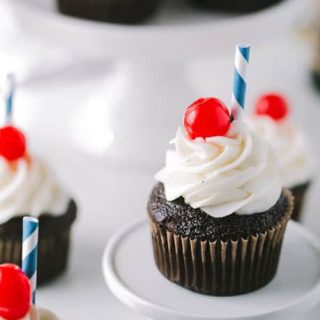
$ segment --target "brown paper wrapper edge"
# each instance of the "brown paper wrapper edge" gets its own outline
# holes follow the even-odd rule
[[[276,273],[280,256],[283,239],[286,227],[293,210],[293,198],[289,190],[284,191],[289,203],[286,213],[276,225],[263,233],[236,240],[223,241],[219,240],[214,241],[193,239],[187,237],[183,237],[165,229],[160,225],[149,218],[151,229],[155,261],[160,272],[169,280],[186,288],[203,294],[219,296],[228,296],[242,294],[256,290],[266,285],[272,280]]]

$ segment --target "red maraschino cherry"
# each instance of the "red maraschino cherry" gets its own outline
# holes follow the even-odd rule
[[[20,130],[15,127],[11,125],[8,125],[0,129],[0,155],[7,159],[9,161],[13,161],[18,159],[24,156],[26,152],[26,140],[24,134]]]
[[[272,119],[276,121],[280,121],[286,118],[289,114],[289,105],[286,99],[286,98],[279,94],[275,93],[270,93],[264,95],[260,97],[256,103],[255,108],[255,114],[258,115],[263,115],[271,117]]]
[[[0,317],[9,320],[17,320],[22,318],[26,316],[29,311],[31,303],[31,285],[29,280],[27,277],[18,266],[11,264],[4,264],[0,266]]]
[[[229,111],[222,101],[218,99],[214,98],[200,98],[193,103],[186,109],[184,117],[184,126],[188,133],[191,138],[194,139],[199,137],[204,138],[218,136],[224,136],[230,128],[230,115]]]

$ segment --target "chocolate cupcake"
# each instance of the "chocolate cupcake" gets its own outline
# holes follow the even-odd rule
[[[269,93],[260,97],[257,101],[255,106],[254,115],[247,121],[252,129],[269,143],[273,149],[278,159],[280,167],[280,173],[283,185],[291,190],[295,199],[295,204],[292,218],[297,221],[301,221],[303,214],[303,206],[307,192],[312,183],[312,178],[314,174],[314,160],[307,140],[302,131],[293,124],[290,119],[290,107],[287,99],[278,93]]]
[[[134,24],[141,23],[151,17],[158,7],[159,0],[58,0],[58,7],[60,12],[64,14],[86,19],[117,23]]]
[[[154,188],[148,201],[148,215],[151,228],[155,262],[160,272],[169,280],[190,290],[209,295],[224,296],[237,295],[256,290],[268,284],[276,274],[284,233],[293,208],[293,200],[290,192],[282,188],[276,159],[270,147],[243,122],[235,120],[230,124],[230,114],[221,101],[211,98],[198,100],[188,108],[185,115],[184,128],[179,128],[174,141],[176,150],[167,152],[166,165],[155,177],[159,182]]]
[[[67,207],[57,216],[44,212],[39,215],[39,225],[38,264],[38,268],[37,281],[39,285],[48,282],[64,271],[67,266],[68,257],[72,224],[75,220],[77,207],[73,200],[68,200]],[[8,262],[21,265],[21,259],[22,245],[21,241],[22,227],[22,217],[14,217],[7,222],[0,224],[0,259],[1,263]]]
[[[54,278],[66,268],[69,248],[71,224],[75,221],[77,208],[75,203],[60,186],[48,165],[41,159],[35,156],[31,156],[27,154],[24,135],[16,128],[10,125],[0,129],[0,263],[13,263],[21,266],[21,249],[22,217],[25,215],[38,217],[40,224],[38,251],[38,283],[41,284]]]
[[[244,12],[252,12],[264,9],[271,6],[276,4],[284,0],[192,0],[196,5],[201,6],[207,9],[221,10],[223,11]]]
[[[313,57],[312,62],[311,79],[313,84],[315,88],[319,93],[320,89],[320,25],[319,23],[315,23],[312,27],[311,31],[314,35],[313,48]],[[317,17],[319,18],[320,16],[320,4],[318,0],[318,4],[316,8],[315,7]]]
[[[311,186],[311,182],[307,182],[302,184],[291,187],[290,189],[293,195],[294,199],[294,208],[292,216],[292,219],[298,222],[302,220],[303,215],[303,211],[304,205],[309,187]]]

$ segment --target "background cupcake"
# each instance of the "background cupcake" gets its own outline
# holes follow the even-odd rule
[[[61,13],[82,18],[109,22],[128,23],[141,23],[150,17],[154,12],[157,9],[159,0],[58,0],[58,7]]]
[[[256,103],[254,113],[248,124],[259,134],[270,143],[278,158],[281,176],[283,185],[291,190],[295,198],[295,206],[292,218],[295,220],[301,220],[302,211],[306,193],[312,181],[314,173],[314,160],[308,144],[308,141],[301,130],[291,122],[289,117],[290,109],[287,100],[281,95],[277,93],[270,93],[260,97]]]
[[[46,163],[38,157],[29,155],[26,149],[26,142],[24,134],[12,125],[8,125],[0,129],[0,263],[9,262],[21,265],[21,252],[22,216],[26,215],[38,217],[40,222],[38,268],[38,280],[40,284],[51,279],[63,271],[67,264],[70,236],[70,228],[76,217],[76,204],[67,194],[57,181],[54,174]]]
[[[214,9],[231,11],[240,12],[250,12],[260,10],[280,2],[283,0],[258,0],[260,1],[254,0],[193,0],[194,3],[203,7],[208,8]]]
[[[289,191],[282,190],[280,177],[276,159],[270,147],[242,121],[230,121],[230,114],[222,102],[216,99],[209,98],[198,100],[189,107],[185,114],[184,128],[179,128],[174,140],[175,150],[167,152],[166,167],[155,176],[159,182],[154,188],[148,201],[148,215],[152,232],[153,245],[156,264],[161,273],[171,281],[191,290],[210,295],[235,295],[256,290],[271,281],[276,272],[286,225],[292,213],[292,199]]]

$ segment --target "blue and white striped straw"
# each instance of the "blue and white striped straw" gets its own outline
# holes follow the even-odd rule
[[[22,258],[22,270],[27,276],[30,280],[32,288],[32,301],[34,305],[36,298],[37,275],[37,266],[38,244],[38,230],[39,230],[38,226],[39,224],[38,219],[31,217],[23,217],[23,235]]]
[[[13,107],[14,98],[16,83],[14,74],[11,73],[7,75],[5,100],[6,110],[6,122],[9,123],[12,121],[12,117]]]
[[[237,45],[236,49],[235,60],[234,82],[233,87],[232,101],[231,104],[232,108],[231,113],[232,111],[233,118],[238,120],[242,118],[243,111],[245,106],[245,100],[247,84],[247,71],[249,63],[250,51],[251,47],[248,45],[245,46]]]

